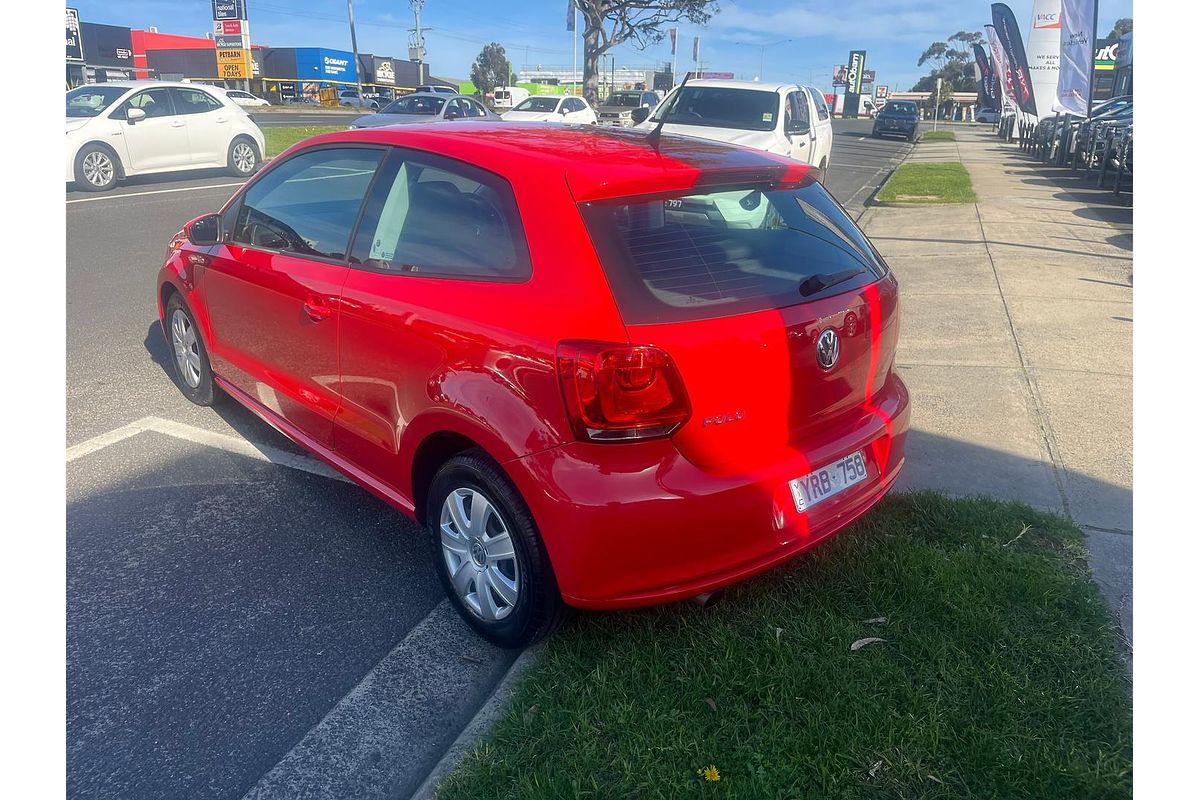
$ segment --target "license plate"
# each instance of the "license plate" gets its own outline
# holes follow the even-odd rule
[[[805,476],[789,481],[789,486],[798,512],[804,512],[823,501],[866,479],[867,475],[867,468],[861,451],[857,451],[831,464],[816,470]]]

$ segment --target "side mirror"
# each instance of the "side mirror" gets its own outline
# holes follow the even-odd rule
[[[461,113],[455,110],[451,109],[446,111],[445,118],[447,120],[455,120],[461,118]]]
[[[647,119],[651,111],[650,108],[643,106],[632,111],[631,117],[634,124],[639,124]]]
[[[128,122],[133,123],[145,119],[146,115],[145,110],[138,108],[129,108],[126,112],[126,118]]]
[[[565,116],[570,111],[564,106],[563,106],[559,108],[558,113]]]
[[[198,246],[209,246],[219,244],[223,239],[222,223],[220,214],[213,213],[195,219],[188,223],[184,229],[189,242]]]

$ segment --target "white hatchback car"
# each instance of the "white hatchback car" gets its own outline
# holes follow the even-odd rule
[[[112,188],[121,177],[181,170],[223,167],[237,177],[249,177],[260,167],[265,149],[265,136],[249,115],[221,90],[195,84],[151,81],[90,84],[66,92],[66,180],[87,191],[103,191]]]
[[[829,110],[820,91],[812,87],[733,80],[693,80],[675,87],[649,117],[636,127],[645,130],[653,129],[662,121],[664,132],[726,142],[783,155],[827,171],[831,157],[833,133]]]
[[[581,97],[550,95],[534,95],[522,101],[510,111],[502,114],[502,118],[509,121],[534,121],[561,122],[575,124],[596,124],[597,118],[595,111]]]
[[[269,101],[242,90],[226,89],[225,94],[236,104],[242,107],[267,107],[271,105]]]

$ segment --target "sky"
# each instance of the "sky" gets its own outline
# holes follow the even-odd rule
[[[719,0],[719,11],[705,27],[679,23],[678,71],[692,69],[692,37],[700,36],[704,70],[732,72],[739,78],[812,84],[829,92],[834,65],[844,64],[851,49],[867,50],[866,68],[876,70],[878,83],[906,91],[929,69],[915,64],[922,51],[933,41],[942,40],[960,30],[981,31],[990,21],[990,3],[975,0],[753,0]],[[430,73],[440,77],[467,79],[472,61],[485,43],[497,41],[504,45],[514,68],[572,65],[572,34],[566,30],[566,0],[521,0],[499,4],[485,0],[426,0],[422,15]],[[248,0],[250,29],[254,43],[280,47],[307,46],[351,50],[345,0]],[[199,36],[211,29],[211,0],[73,0],[83,21],[143,28],[156,25],[160,32]],[[405,58],[413,15],[408,0],[354,0],[358,51]],[[621,45],[612,51],[618,66],[647,67],[672,59],[668,39],[643,51]],[[1132,0],[1100,0],[1099,36],[1104,36],[1117,18],[1132,17]],[[1009,4],[1027,37],[1034,0],[1010,0]]]

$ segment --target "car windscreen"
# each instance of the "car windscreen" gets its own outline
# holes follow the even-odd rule
[[[399,114],[434,115],[438,113],[446,102],[444,98],[429,96],[408,96],[395,101],[382,109],[380,113],[385,114]]]
[[[119,87],[88,86],[77,88],[66,93],[66,117],[95,117],[102,113],[118,99],[128,91],[128,87]]]
[[[581,211],[626,323],[636,324],[705,319],[792,305],[864,286],[885,274],[887,267],[864,235],[822,186],[813,181],[798,188],[775,189],[771,186],[727,188],[671,197],[637,198],[581,204]]]
[[[523,101],[512,110],[517,111],[547,113],[555,111],[559,102],[558,98],[532,97]]]
[[[656,122],[661,120],[668,124],[705,126],[764,131],[774,130],[779,112],[780,98],[776,92],[737,88],[685,86],[677,90],[669,100],[662,104],[652,118]]]
[[[884,113],[891,114],[916,116],[917,110],[915,103],[901,102],[888,102],[884,109]]]
[[[602,105],[613,107],[627,107],[636,108],[641,105],[639,93],[615,93],[610,95],[608,99],[604,101]]]

